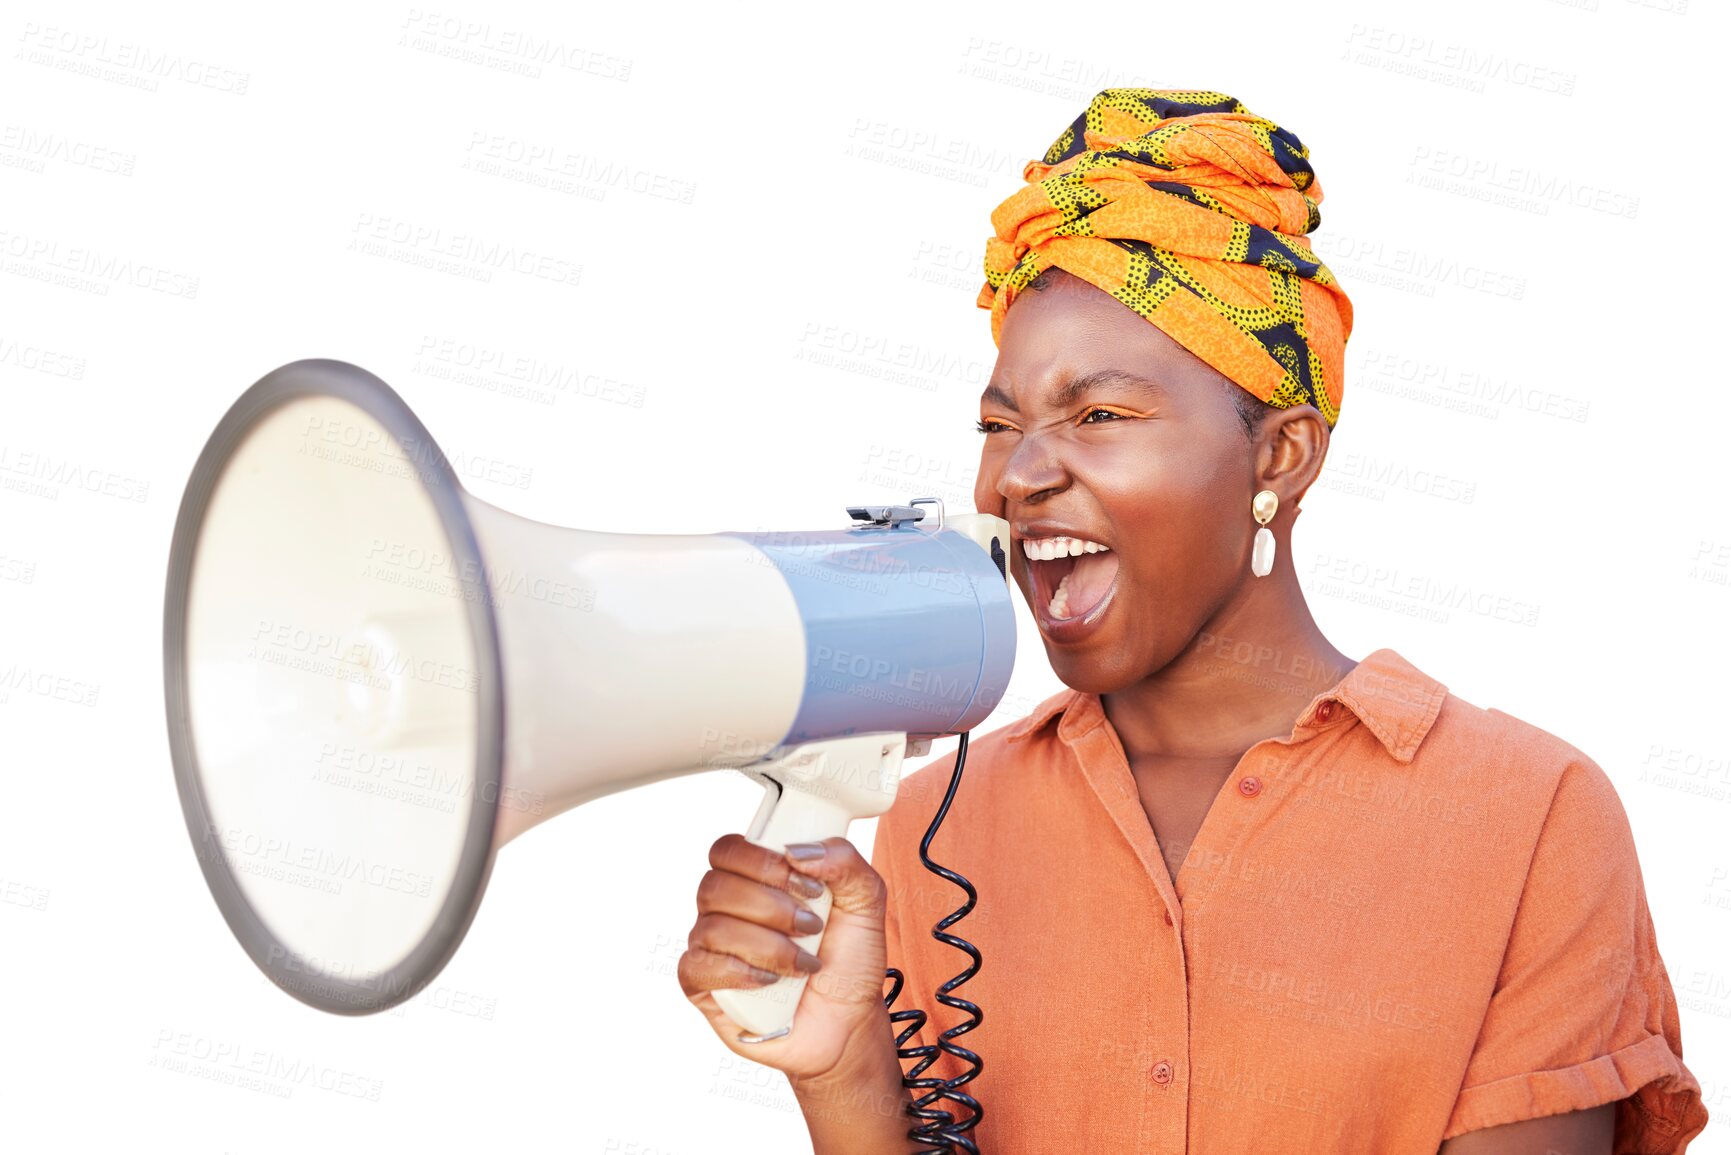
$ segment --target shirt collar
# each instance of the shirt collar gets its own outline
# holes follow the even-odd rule
[[[1410,763],[1435,721],[1448,689],[1421,671],[1392,649],[1382,648],[1365,657],[1332,688],[1316,695],[1299,715],[1292,734],[1331,724],[1335,707],[1324,703],[1337,703],[1346,707],[1372,732],[1397,762]],[[1067,688],[1041,702],[1030,714],[1008,727],[1004,741],[1011,743],[1027,740],[1057,717],[1059,737],[1067,742],[1106,718],[1098,695]]]

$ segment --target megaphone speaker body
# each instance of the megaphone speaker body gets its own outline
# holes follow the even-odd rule
[[[379,379],[340,361],[300,361],[271,372],[230,407],[193,468],[174,531],[165,606],[165,684],[170,741],[184,814],[209,887],[239,941],[274,983],[311,1005],[341,1014],[380,1011],[413,995],[444,967],[471,923],[499,846],[552,816],[607,794],[702,770],[735,768],[762,780],[767,793],[747,835],[768,845],[844,832],[848,822],[889,808],[906,743],[972,730],[999,702],[1014,664],[1014,621],[1002,552],[1011,540],[1002,520],[975,514],[812,531],[669,535],[602,532],[546,525],[499,509],[463,490],[449,461],[404,402]],[[754,991],[727,991],[727,1009],[750,1031],[785,1030],[804,979]]]

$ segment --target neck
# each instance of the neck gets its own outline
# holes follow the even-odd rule
[[[1235,760],[1259,740],[1288,736],[1299,714],[1315,696],[1333,687],[1358,663],[1335,648],[1321,633],[1304,599],[1289,558],[1284,557],[1267,577],[1249,577],[1235,597],[1209,620],[1177,657],[1144,679],[1102,697],[1102,706],[1132,761],[1139,757]]]

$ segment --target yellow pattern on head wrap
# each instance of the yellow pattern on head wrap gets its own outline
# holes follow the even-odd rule
[[[1103,90],[1043,155],[1023,169],[1028,184],[991,213],[996,235],[988,240],[979,306],[990,309],[994,341],[999,340],[1005,313],[1017,294],[1048,267],[1060,267],[1112,295],[1256,397],[1276,407],[1312,403],[1332,428],[1338,418],[1343,386],[1344,346],[1353,325],[1348,296],[1303,238],[1318,227],[1323,192],[1298,137],[1218,92],[1125,88]]]

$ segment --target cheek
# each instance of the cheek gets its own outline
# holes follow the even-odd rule
[[[1210,445],[1131,444],[1127,442],[1097,455],[1090,485],[1102,503],[1136,572],[1159,581],[1170,596],[1187,589],[1200,595],[1213,588],[1236,561],[1243,529],[1233,519],[1236,510],[1252,528],[1248,500],[1239,501],[1244,484],[1229,455]]]

